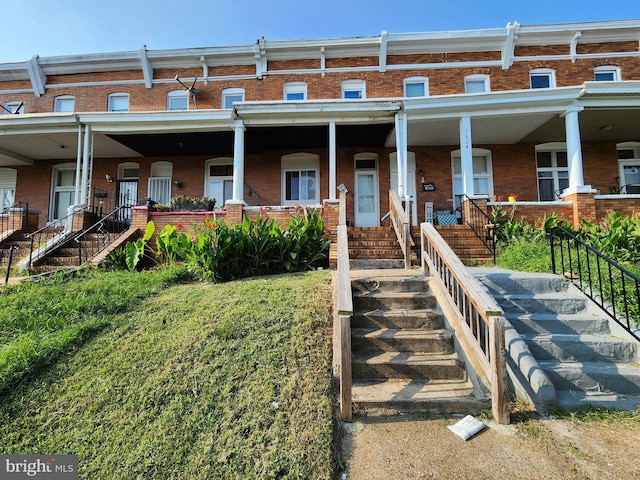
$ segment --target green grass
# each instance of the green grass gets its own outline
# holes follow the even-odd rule
[[[78,453],[80,462],[80,477],[86,479],[208,479],[283,478],[296,479],[331,479],[333,465],[331,361],[329,340],[331,291],[327,271],[253,279],[222,284],[189,284],[162,288],[158,295],[125,312],[105,306],[105,326],[77,348],[67,351],[29,381],[19,383],[0,400],[0,452],[5,453]]]
[[[533,272],[551,272],[551,258],[549,244],[545,241],[536,241],[524,238],[522,239],[512,239],[509,244],[503,243],[499,245],[496,261],[497,265],[504,268],[520,271]]]

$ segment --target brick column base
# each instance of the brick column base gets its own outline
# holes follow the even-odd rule
[[[237,224],[242,223],[243,217],[243,205],[239,203],[237,204],[226,204],[225,207],[226,216],[225,217],[225,222],[229,224]]]
[[[150,217],[149,214],[149,207],[145,206],[133,206],[132,209],[132,222],[131,226],[136,228],[143,232],[145,231],[148,222]]]
[[[597,220],[596,211],[595,197],[594,193],[573,193],[564,196],[563,200],[572,203],[572,214],[570,219],[575,227],[580,225],[581,220],[586,220],[590,222],[594,222]]]

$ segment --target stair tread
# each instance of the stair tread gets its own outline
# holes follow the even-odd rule
[[[387,338],[400,339],[423,338],[442,338],[447,339],[451,337],[452,333],[445,329],[436,329],[432,330],[418,329],[403,329],[381,328],[352,328],[351,330],[352,336],[363,336],[369,338]]]
[[[353,352],[352,359],[352,363],[385,364],[397,365],[401,364],[414,365],[437,364],[459,364],[460,362],[456,353],[435,353],[413,352]]]
[[[471,380],[434,380],[422,381],[414,379],[358,379],[353,381],[352,390],[353,402],[397,402],[408,401],[419,402],[439,400],[450,398],[474,398],[474,389]]]
[[[629,340],[604,333],[605,334],[574,334],[552,333],[546,333],[544,334],[520,334],[521,337],[526,340],[538,341],[545,340],[555,342],[573,342],[584,343],[603,342],[612,343],[629,344]]]
[[[583,362],[554,360],[539,360],[538,362],[541,367],[546,370],[551,369],[558,371],[563,369],[570,370],[577,370],[593,372],[630,374],[640,375],[640,365],[629,364],[625,362],[603,361],[589,361]]]

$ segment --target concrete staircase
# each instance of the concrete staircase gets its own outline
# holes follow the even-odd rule
[[[476,273],[477,277],[485,284],[505,312],[506,317],[527,344],[531,353],[554,384],[558,403],[568,408],[584,403],[590,403],[609,407],[635,409],[640,401],[640,368],[637,342],[614,322],[609,320],[594,304],[575,287],[561,277],[548,274],[532,274],[504,271],[500,273]]]
[[[349,245],[349,254],[352,268],[360,269],[365,268],[404,268],[403,254],[397,239],[395,232],[391,226],[382,226],[380,227],[352,227],[348,228]],[[416,249],[412,247],[412,264],[418,264]]]
[[[434,413],[454,412],[459,413],[476,413],[490,406],[490,401],[474,385],[467,374],[464,363],[455,351],[453,333],[445,327],[445,320],[430,289],[428,279],[415,273],[404,273],[398,270],[372,275],[362,271],[352,270],[352,287],[355,312],[352,321],[352,353],[353,399],[355,406],[366,409],[387,409],[405,411],[428,411]]]
[[[32,271],[39,273],[66,268],[79,266],[80,262],[79,253],[79,244],[74,240],[69,240],[53,250],[32,265]],[[82,263],[86,262],[116,239],[121,234],[114,232],[88,233],[81,242],[82,254]]]
[[[435,226],[438,232],[464,264],[484,264],[493,261],[493,255],[476,235],[469,225],[451,225]]]

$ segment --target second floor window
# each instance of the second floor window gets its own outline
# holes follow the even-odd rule
[[[4,104],[1,109],[0,114],[8,114],[6,115],[15,114],[20,114],[24,113],[24,102],[16,101],[12,101]]]
[[[233,104],[236,102],[244,102],[244,89],[240,88],[230,88],[222,90],[222,109],[233,109]]]
[[[531,89],[550,88],[555,88],[555,75],[553,70],[547,69],[536,69],[530,71],[530,85]]]
[[[73,96],[61,96],[55,98],[54,105],[54,112],[73,112],[75,107],[75,100]]]
[[[362,99],[366,98],[366,85],[364,80],[347,80],[342,82],[341,87],[341,97],[344,99]]]
[[[489,76],[485,75],[470,75],[465,77],[465,93],[484,93],[490,91],[489,80]]]
[[[307,98],[307,87],[306,83],[300,82],[291,82],[284,85],[284,99],[289,101],[306,100]]]
[[[113,112],[125,112],[129,111],[129,94],[125,93],[114,93],[109,95],[108,102],[108,111]]]
[[[174,111],[184,110],[188,110],[189,97],[187,92],[184,90],[176,90],[167,92],[167,110]]]
[[[620,81],[620,71],[619,67],[615,66],[602,66],[594,68],[594,81]]]
[[[428,79],[425,77],[412,77],[404,79],[404,96],[409,98],[416,97],[424,97],[428,96]]]

